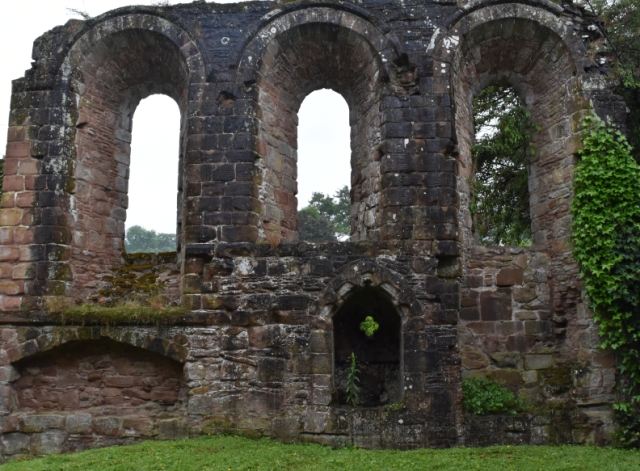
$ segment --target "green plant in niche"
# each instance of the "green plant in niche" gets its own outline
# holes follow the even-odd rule
[[[348,405],[356,406],[359,399],[358,392],[358,388],[357,384],[359,381],[358,375],[360,371],[357,367],[357,362],[355,354],[352,351],[350,359],[350,365],[348,374],[347,378],[346,391],[346,401]]]
[[[497,381],[488,379],[483,377],[464,379],[462,383],[463,395],[463,405],[466,412],[479,415],[501,413],[514,414],[527,408],[524,402],[516,398],[512,392],[500,385]]]
[[[367,316],[364,321],[360,325],[360,330],[364,332],[367,337],[371,337],[379,328],[379,324],[376,322],[372,316]]]
[[[404,409],[406,406],[402,403],[393,403],[387,405],[386,408],[391,411],[398,411]]]
[[[618,368],[624,379],[628,401],[615,405],[620,425],[618,439],[623,446],[640,446],[640,282],[640,172],[640,167],[632,157],[631,148],[620,132],[609,129],[596,115],[585,118],[584,144],[574,176],[574,194],[571,210],[573,219],[572,226],[573,255],[580,267],[580,275],[584,282],[588,302],[594,313],[594,319],[599,326],[601,339],[601,348],[609,348],[615,351],[619,359]]]

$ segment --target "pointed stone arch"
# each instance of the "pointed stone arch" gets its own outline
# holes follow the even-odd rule
[[[407,283],[403,276],[398,273],[371,260],[361,260],[350,264],[343,269],[341,274],[330,281],[327,287],[319,298],[321,301],[317,307],[317,311],[320,318],[331,319],[335,313],[345,302],[354,288],[362,288],[367,287],[378,288],[386,293],[394,306],[404,321],[412,317],[422,316],[426,313],[415,292]]]

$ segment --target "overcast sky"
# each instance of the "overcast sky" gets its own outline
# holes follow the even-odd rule
[[[154,96],[143,101],[134,116],[130,185],[129,189],[130,205],[127,214],[127,227],[138,225],[161,232],[173,232],[175,228],[178,141],[180,116],[176,103],[164,96]],[[303,102],[299,115],[299,160],[298,165],[299,207],[304,207],[314,191],[332,194],[339,188],[350,183],[350,160],[348,109],[346,103],[338,94],[328,91],[319,91],[312,94]],[[132,4],[154,4],[158,0],[2,0],[0,7],[0,103],[0,148],[5,149],[12,80],[23,76],[25,71],[31,67],[32,42],[45,32],[78,16],[66,9],[77,9],[95,16],[116,8]],[[185,3],[172,0],[172,4]]]

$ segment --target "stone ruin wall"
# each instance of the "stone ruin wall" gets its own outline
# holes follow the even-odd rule
[[[73,20],[41,36],[34,45],[34,65],[13,87],[0,221],[0,409],[2,429],[0,452],[6,458],[224,431],[341,446],[412,448],[510,443],[609,443],[616,375],[613,355],[597,350],[597,330],[585,305],[570,244],[571,177],[580,143],[580,122],[592,109],[611,122],[624,123],[625,105],[607,90],[606,72],[594,51],[598,41],[576,7],[542,0],[489,2],[363,0],[359,2],[248,3],[228,5],[199,2],[169,7],[128,7],[85,21]],[[542,129],[534,137],[536,152],[528,169],[534,239],[532,247],[483,247],[474,242],[468,206],[473,97],[488,85],[513,85]],[[182,114],[177,211],[178,256],[137,261],[122,255],[133,115],[139,101],[158,92],[176,99]],[[307,94],[322,87],[339,91],[349,104],[352,139],[352,242],[314,244],[297,241],[297,110]],[[68,304],[103,301],[117,270],[161,274],[168,298],[189,312],[167,325],[64,325],[50,313]],[[488,374],[536,406],[536,414],[478,417],[462,413],[461,378]],[[371,360],[365,375],[369,408],[344,405],[344,352],[352,347]],[[371,344],[355,339],[348,329],[369,311],[388,325]]]

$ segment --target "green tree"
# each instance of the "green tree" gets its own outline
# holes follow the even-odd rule
[[[538,129],[528,111],[512,88],[492,86],[482,91],[474,100],[474,121],[476,137],[476,144],[472,149],[472,159],[475,173],[470,183],[471,191],[470,209],[473,217],[475,232],[482,244],[496,244],[519,245],[531,243],[531,224],[529,204],[528,177],[527,169],[530,157],[534,152],[531,142],[531,130]]]
[[[589,29],[602,35],[605,39],[602,53],[611,66],[613,76],[618,82],[615,92],[624,98],[629,110],[627,125],[627,138],[632,147],[632,156],[640,163],[640,2],[636,0],[578,0],[578,3],[587,10],[586,22],[590,23]]]
[[[148,230],[138,225],[134,225],[127,229],[125,240],[125,246],[127,253],[146,252],[171,252],[176,250],[176,239],[175,234],[161,233],[157,233],[153,230]]]
[[[318,192],[314,192],[309,202],[309,206],[316,208],[320,216],[324,217],[332,223],[337,233],[343,235],[350,235],[350,211],[351,207],[350,190],[346,185],[336,191],[333,197]]]
[[[337,241],[335,228],[331,222],[326,218],[320,215],[317,209],[312,206],[308,206],[298,211],[298,231],[300,240],[307,241]]]
[[[351,204],[349,187],[345,186],[336,191],[333,197],[317,192],[313,193],[308,206],[298,211],[299,236],[301,240],[315,241],[324,240],[337,240],[339,236],[348,236],[350,233],[350,214]]]

